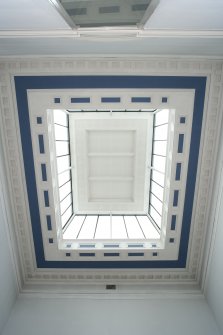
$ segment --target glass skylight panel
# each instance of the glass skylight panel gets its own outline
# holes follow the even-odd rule
[[[158,239],[160,238],[160,234],[158,232],[155,228],[153,224],[146,215],[141,215],[143,216],[137,216],[137,219],[141,227],[146,238],[147,239]]]
[[[61,215],[65,212],[68,207],[72,204],[72,197],[70,193],[63,201],[61,201],[60,205]]]
[[[71,170],[71,161],[70,152],[69,145],[70,147],[69,130],[69,118],[67,113],[63,110],[53,110],[53,126],[54,132],[56,163],[57,171],[58,193],[60,204],[61,224],[63,228],[72,216],[73,214],[73,203],[71,185],[71,180],[72,178],[70,168]]]
[[[153,152],[153,154],[157,155],[166,156],[167,144],[167,142],[163,141],[154,141]]]
[[[167,109],[163,109],[155,113],[155,125],[158,126],[163,124],[167,124],[169,121],[169,110]]]
[[[155,208],[160,215],[162,215],[163,203],[162,201],[161,201],[156,197],[152,194],[151,193],[150,201],[151,205]]]
[[[59,125],[66,126],[67,128],[68,121],[68,117],[67,113],[63,110],[54,110],[54,123],[55,123]]]
[[[70,170],[66,171],[65,171],[59,174],[58,175],[58,184],[59,188],[61,186],[71,179],[71,174]]]
[[[149,213],[152,218],[159,228],[161,228],[161,220],[162,218],[160,214],[151,206],[150,205]]]
[[[76,239],[81,228],[86,218],[86,216],[84,215],[75,215],[71,221],[71,222],[65,231],[63,235],[63,238],[66,239]]]
[[[56,118],[58,124],[54,123],[56,157],[58,176],[61,220],[62,225],[65,229],[63,239],[96,240],[156,239],[160,238],[159,230],[162,224],[163,206],[163,200],[165,185],[166,164],[169,118],[169,110],[161,110],[155,112],[152,117],[149,130],[152,142],[149,150],[153,151],[147,156],[144,152],[148,160],[146,164],[151,162],[149,199],[144,215],[137,215],[133,212],[125,213],[114,212],[108,207],[116,202],[121,210],[125,202],[131,201],[134,188],[135,168],[135,159],[142,150],[142,146],[137,147],[139,139],[135,126],[136,121],[128,124],[123,118],[122,122],[113,119],[111,129],[108,121],[105,116],[98,122],[85,120],[83,125],[80,114],[71,120],[72,128],[69,128],[69,116],[65,113],[57,113]],[[87,166],[84,175],[88,182],[87,192],[89,204],[103,202],[103,209],[89,210],[77,209],[74,216],[73,207],[73,193],[71,181],[72,175],[71,159],[78,164],[77,157],[82,162],[80,167]],[[72,139],[71,149],[76,156],[71,158],[70,151],[69,135],[71,131]],[[81,146],[77,148],[72,144],[79,142]]]
[[[166,165],[167,147],[168,140],[169,122],[169,109],[159,110],[159,111],[155,113],[154,120],[154,130],[153,139],[152,166],[152,170],[150,183],[149,206],[148,213],[160,229],[161,226],[163,210],[163,202],[165,182]]]
[[[68,128],[61,125],[55,124],[54,126],[55,138],[56,142],[57,140],[64,141],[68,141],[69,139]]]
[[[124,218],[123,216],[113,216],[112,219],[112,239],[126,239],[128,238],[126,229],[125,225]]]
[[[153,167],[154,168],[159,171],[164,173],[165,171],[166,161],[166,157],[159,156],[153,155],[152,165]]]
[[[168,126],[168,124],[163,124],[165,125],[155,126],[154,131],[154,140],[157,141],[167,140]]]
[[[146,215],[142,215],[138,216],[132,215],[118,216],[114,215],[85,215],[87,216],[75,215],[71,220],[68,226],[64,225],[64,239],[71,239],[106,240],[120,240],[118,241],[129,239],[129,240],[144,239],[158,239],[160,236],[151,219]]]
[[[95,232],[96,228],[97,221],[98,219],[98,215],[90,215],[88,216],[87,216],[84,222],[82,229],[81,228],[80,232],[78,236],[78,239],[93,239],[94,237]]]
[[[67,141],[56,141],[56,155],[59,156],[68,155],[69,153],[69,142]]]
[[[156,183],[163,187],[164,187],[165,176],[164,173],[159,172],[155,170],[152,170],[152,173],[151,180],[155,181]]]
[[[69,155],[65,156],[57,157],[57,165],[58,173],[60,173],[66,170],[68,170],[68,169],[70,166],[70,156]]]
[[[128,234],[128,238],[131,239],[142,239],[146,237],[144,235],[137,219],[136,216],[124,216],[124,219],[126,227]]]
[[[158,199],[162,201],[163,200],[164,188],[160,186],[154,182],[151,182],[151,190],[150,190]]]
[[[103,216],[99,216],[98,220],[97,227],[95,235],[95,239],[111,239],[111,218],[110,216],[102,215]]]
[[[61,219],[62,227],[64,227],[68,221],[72,214],[72,203],[67,209],[61,216]]]
[[[151,0],[115,0],[111,2],[104,0],[58,0],[58,2],[62,7],[66,13],[76,26],[85,27],[91,27],[114,26],[130,26],[139,24],[143,18],[147,10]]]
[[[59,188],[59,193],[60,201],[62,201],[67,195],[71,193],[71,183],[69,182],[63,185]]]
[[[60,212],[61,226],[65,227],[67,223],[73,215],[73,200],[71,190],[71,180],[72,178],[70,170],[71,166],[71,161],[69,145],[69,119],[68,115],[65,111],[61,110],[53,110],[53,127],[54,131],[55,151],[55,158],[57,170],[58,193],[60,204]]]

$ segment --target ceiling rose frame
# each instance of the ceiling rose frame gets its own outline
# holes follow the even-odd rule
[[[159,282],[168,284],[172,282],[193,285],[197,284],[201,277],[206,264],[202,257],[207,229],[209,204],[211,197],[211,187],[214,174],[217,155],[217,145],[219,136],[221,116],[220,109],[222,86],[222,61],[213,61],[193,59],[155,59],[143,57],[136,59],[121,58],[70,59],[43,58],[38,60],[34,58],[4,60],[0,61],[1,87],[1,103],[2,115],[1,129],[4,135],[3,141],[6,160],[6,167],[9,173],[8,180],[10,198],[13,210],[13,220],[9,222],[17,268],[22,288],[40,283],[64,282],[72,284],[87,283],[121,282],[146,284]],[[143,76],[147,75],[164,76],[207,76],[207,83],[204,112],[204,119],[201,140],[201,146],[198,167],[198,173],[195,192],[195,202],[192,217],[192,229],[193,233],[189,243],[189,251],[185,269],[102,269],[98,270],[90,269],[62,269],[38,269],[36,266],[30,234],[28,203],[25,195],[25,179],[21,157],[21,146],[18,134],[18,123],[14,84],[14,75],[41,75],[46,75],[109,75],[134,75]],[[209,221],[209,229],[213,223]]]

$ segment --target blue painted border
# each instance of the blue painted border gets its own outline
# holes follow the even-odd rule
[[[171,229],[172,231],[176,230],[176,217],[177,219],[176,215],[172,215],[171,220]]]
[[[45,163],[41,163],[41,167],[42,181],[47,181],[47,175],[46,164]]]
[[[178,145],[178,153],[183,153],[184,141],[184,134],[179,134]]]
[[[173,201],[173,206],[176,207],[178,206],[179,194],[179,190],[174,190]]]
[[[132,103],[149,103],[151,102],[151,98],[149,97],[132,97],[131,100]]]
[[[76,97],[75,98],[71,98],[71,103],[76,103],[74,104],[79,103],[90,103],[90,98],[88,97],[79,97],[81,98]]]
[[[159,76],[14,76],[15,84],[19,119],[25,172],[33,235],[36,257],[37,266],[40,268],[184,268],[186,264],[191,219],[196,178],[203,112],[206,83],[206,77]],[[157,260],[151,261],[52,261],[46,261],[44,255],[39,208],[35,176],[29,116],[28,110],[27,93],[27,89],[87,89],[90,88],[112,88],[147,89],[151,88],[166,89],[195,89],[195,96],[193,120],[187,178],[184,209],[179,254],[178,260],[174,261],[161,261]]]
[[[44,154],[45,152],[44,138],[43,135],[38,135],[39,145],[39,150],[40,154]]]
[[[102,103],[119,103],[121,102],[121,98],[119,97],[102,97],[101,100]]]
[[[182,164],[181,163],[177,163],[176,165],[175,180],[178,181],[181,179],[181,170]]]

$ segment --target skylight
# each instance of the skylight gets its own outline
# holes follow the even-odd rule
[[[63,232],[63,239],[72,240],[137,240],[159,239],[163,214],[163,203],[164,199],[167,146],[169,136],[169,109],[132,112],[124,111],[106,111],[96,112],[53,110],[53,124],[55,144],[55,154],[58,178],[57,177],[60,206],[61,227]]]
[[[124,0],[108,2],[104,0],[50,0],[71,26],[84,28],[101,27],[114,27],[139,26],[145,23],[156,7],[159,1],[155,0]]]
[[[137,216],[135,215],[117,215],[113,216],[103,215],[75,215],[69,224],[65,226],[64,231],[63,238],[69,240],[113,240],[123,240],[132,239],[136,240],[153,239],[160,239],[160,232],[155,226],[150,218],[146,215]]]
[[[153,123],[153,137],[152,144],[151,167],[150,187],[149,194],[149,209],[148,211],[150,216],[158,227],[161,228],[163,212],[163,205],[165,188],[166,170],[166,162],[167,154],[172,152],[168,150],[168,146],[169,114],[169,110],[163,109],[164,110],[159,110],[155,113]]]
[[[55,151],[57,167],[58,179],[57,177],[58,186],[60,207],[61,219],[61,224],[63,228],[67,223],[73,214],[73,204],[72,187],[71,166],[70,147],[69,124],[69,118],[66,112],[61,110],[54,114],[54,123],[55,145]]]

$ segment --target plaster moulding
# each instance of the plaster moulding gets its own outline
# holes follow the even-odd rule
[[[10,224],[18,243],[18,252],[22,264],[20,273],[24,284],[21,288],[25,290],[28,286],[32,287],[32,291],[39,290],[39,285],[57,283],[69,284],[88,283],[103,283],[107,282],[147,284],[155,285],[160,282],[163,288],[173,284],[194,286],[200,278],[203,252],[208,215],[210,207],[212,188],[217,152],[217,146],[221,122],[220,105],[222,82],[223,62],[219,61],[187,59],[182,60],[173,58],[141,58],[137,59],[111,58],[80,59],[62,58],[35,58],[13,59],[0,62],[0,69],[1,115],[2,121],[0,126],[4,136],[4,142],[6,161],[6,167],[9,174],[9,188],[13,211],[14,220]],[[192,232],[189,245],[186,269],[122,269],[99,270],[73,269],[38,269],[36,265],[31,235],[30,218],[29,214],[21,147],[21,142],[19,134],[18,119],[14,83],[14,75],[32,75],[38,75],[92,75],[144,75],[199,76],[207,76],[207,83],[198,169],[198,174],[195,191],[195,198],[192,217]]]

